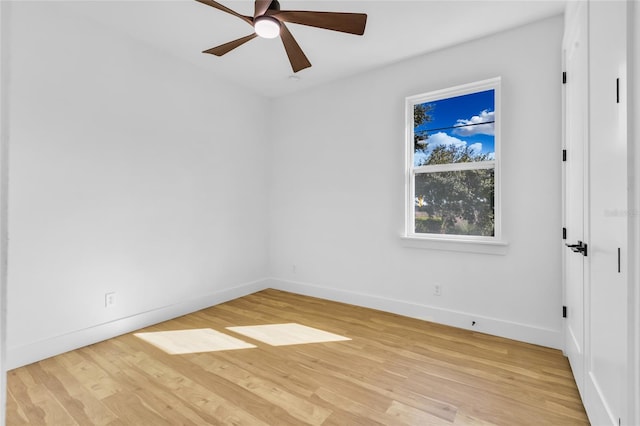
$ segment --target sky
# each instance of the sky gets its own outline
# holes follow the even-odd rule
[[[427,102],[433,108],[430,113],[431,121],[416,127],[414,132],[428,131],[429,137],[429,148],[442,145],[470,146],[475,152],[489,154],[492,158],[495,153],[494,123],[486,122],[494,121],[495,103],[493,90],[489,90],[465,95]],[[427,155],[419,152],[415,154],[414,162],[417,166]],[[472,126],[468,126],[468,124],[487,123]]]

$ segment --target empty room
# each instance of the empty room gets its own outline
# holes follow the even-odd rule
[[[640,425],[640,24],[640,4],[634,0],[345,0],[102,0],[0,1],[0,425]]]

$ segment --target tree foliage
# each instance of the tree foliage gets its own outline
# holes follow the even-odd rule
[[[414,106],[414,129],[421,125],[432,121],[431,113],[434,108],[434,104],[418,104]],[[423,148],[424,141],[427,139],[427,131],[419,132],[414,131],[414,149],[418,150]]]
[[[414,127],[417,127],[427,122],[433,121],[430,114],[434,107],[433,104],[418,104],[414,106]]]
[[[415,174],[415,193],[416,199],[415,214],[416,232],[423,233],[460,234],[490,236],[494,235],[494,168],[435,172]],[[416,153],[422,153],[423,160],[415,166],[489,161],[490,157],[486,154],[476,152],[466,145],[438,145],[430,148],[428,133],[425,132],[414,137],[414,148]],[[432,109],[427,103],[415,106],[414,113],[415,127],[431,120],[430,113]]]
[[[477,235],[490,236],[494,235],[494,169],[478,169],[476,170],[452,171],[418,174],[416,178],[416,232]],[[426,226],[430,229],[417,229]],[[435,229],[437,224],[440,229]]]

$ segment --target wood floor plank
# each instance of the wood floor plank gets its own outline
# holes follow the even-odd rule
[[[6,417],[14,419],[22,424],[28,424],[29,421],[21,406],[17,402],[11,391],[7,389],[6,402]]]
[[[7,378],[8,388],[18,404],[21,412],[27,420],[27,424],[38,425],[72,425],[74,426],[79,424],[70,416],[68,412],[55,398],[47,389],[43,384],[37,382],[25,368],[18,371],[13,371],[9,373]],[[11,424],[12,419],[7,418],[7,423]]]
[[[100,400],[120,392],[122,384],[116,380],[107,372],[101,368],[91,359],[87,359],[82,356],[82,352],[78,351],[71,351],[57,357],[57,360],[72,374],[76,377],[82,378],[88,391],[96,398]]]
[[[285,390],[271,381],[250,373],[232,364],[207,357],[197,357],[193,361],[202,368],[237,384],[247,391],[260,398],[268,401],[273,404],[282,408],[294,417],[300,420],[313,425],[321,425],[324,420],[331,414],[331,411],[311,403],[303,398],[296,395]]]
[[[8,372],[7,425],[155,425],[367,425],[487,426],[504,425],[589,425],[566,358],[559,351],[356,306],[273,290],[266,290],[140,330],[144,332],[209,328],[255,344],[257,348],[192,354],[170,355],[130,333]],[[225,327],[296,323],[353,339],[343,341],[274,347],[233,333]]]
[[[42,362],[33,364],[27,367],[35,379],[43,384],[55,398],[66,410],[77,423],[82,424],[108,425],[117,420],[117,416],[107,408],[98,400],[88,393],[84,387],[63,368],[60,365],[55,358],[51,358]]]
[[[222,424],[226,424],[231,413],[235,413],[232,417],[241,419],[243,424],[254,424],[258,426],[266,424],[235,406],[222,396],[216,393],[194,381],[190,380],[183,374],[166,364],[160,362],[153,357],[143,353],[137,353],[126,358],[137,367],[140,371],[148,376],[154,377],[154,381],[182,399],[185,403],[198,408],[199,412],[206,413],[215,418],[222,414],[224,418],[217,418]]]
[[[451,426],[456,413],[454,411],[452,420],[444,419],[413,407],[394,401],[385,413],[395,417],[398,423],[409,425],[422,425],[445,426]]]
[[[197,409],[199,414],[204,416],[213,417],[213,420],[203,424],[224,424],[236,418],[241,419],[236,424],[260,425],[279,424],[286,425],[299,423],[280,407],[275,407],[263,399],[249,398],[242,386],[217,375],[211,373],[197,365],[193,358],[199,355],[171,356],[154,347],[151,354],[144,354],[144,343],[128,336],[122,336],[124,341],[116,340],[109,341],[112,345],[119,346],[123,350],[127,348],[135,352],[140,352],[143,358],[139,356],[135,358],[123,351],[119,357],[131,360],[133,365],[142,365],[142,373],[149,377],[153,377],[154,382],[178,396],[187,404]],[[148,359],[156,363],[163,362],[170,364],[175,380],[171,377],[163,374],[164,368],[149,367],[146,363]],[[218,352],[216,358],[221,358],[223,353]]]
[[[454,426],[498,426],[494,423],[493,423],[479,419],[469,415],[460,409],[457,414],[454,422]]]
[[[219,424],[225,423],[217,421],[217,417],[202,409],[203,399],[194,399],[192,404],[189,400],[189,396],[193,395],[190,391],[187,395],[175,391],[148,377],[144,371],[140,371],[136,366],[126,362],[125,357],[129,354],[125,350],[127,346],[123,346],[122,351],[116,349],[119,342],[112,340],[104,343],[109,346],[103,351],[117,356],[111,358],[103,356],[102,352],[91,347],[83,348],[82,352],[89,352],[90,356],[104,369],[112,373],[122,385],[126,393],[144,394],[146,400],[159,402],[156,404],[163,404],[166,408],[162,413],[176,424],[186,425]]]

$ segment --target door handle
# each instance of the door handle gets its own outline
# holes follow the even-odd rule
[[[567,248],[568,247],[574,252],[583,254],[583,256],[587,256],[587,244],[582,242],[583,241],[578,241],[577,244],[566,244]]]

